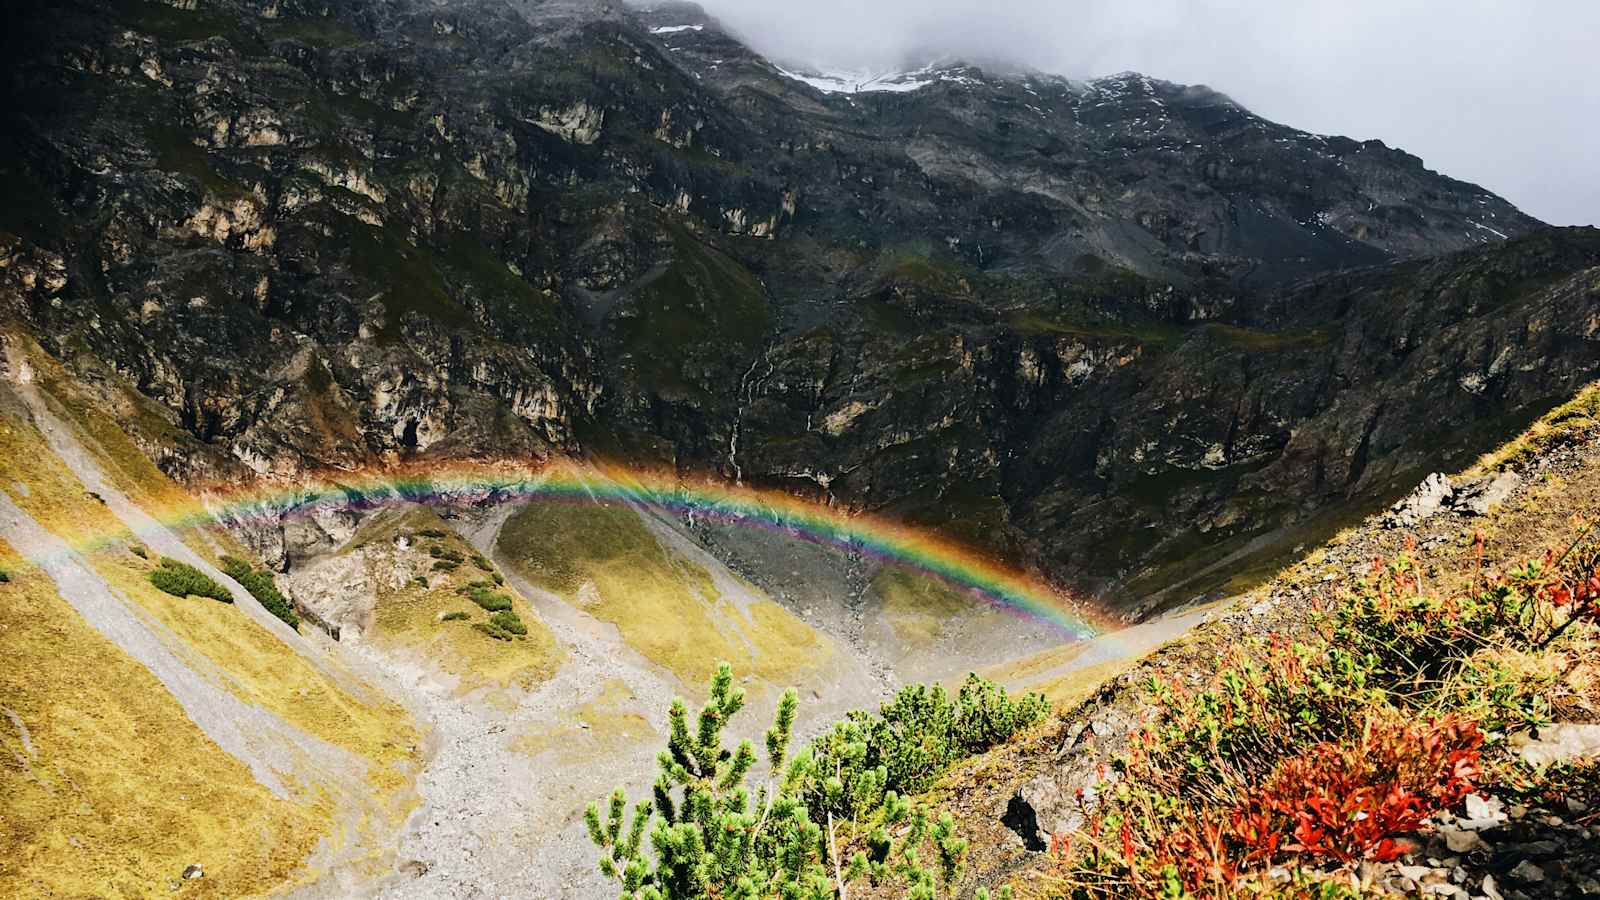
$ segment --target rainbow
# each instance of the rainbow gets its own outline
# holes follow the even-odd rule
[[[196,488],[193,499],[153,513],[167,527],[203,526],[217,522],[248,524],[335,510],[361,511],[408,504],[492,504],[512,502],[572,502],[617,501],[648,511],[771,530],[800,540],[843,549],[929,575],[976,598],[1057,630],[1069,639],[1086,639],[1121,626],[1108,616],[1034,578],[926,531],[867,514],[852,514],[778,490],[754,488],[666,472],[602,463],[556,463],[533,469],[522,463],[444,462],[374,470],[329,472],[300,478],[293,484],[213,485]]]

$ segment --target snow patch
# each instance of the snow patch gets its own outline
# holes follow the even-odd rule
[[[932,70],[927,68],[911,72],[897,72],[877,73],[862,71],[849,71],[802,73],[776,67],[778,72],[788,78],[805,83],[825,93],[907,92],[914,91],[934,83],[940,79],[927,77]]]
[[[1469,223],[1477,228],[1490,233],[1503,240],[1508,240],[1509,236],[1493,228],[1475,221]]]
[[[652,28],[650,33],[653,35],[662,35],[679,33],[688,31],[692,31],[696,32],[703,31],[704,25],[688,25],[666,26]]]

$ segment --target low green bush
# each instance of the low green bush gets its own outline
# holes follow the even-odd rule
[[[9,574],[5,569],[0,569],[0,584],[9,583],[11,579]]]
[[[475,603],[487,611],[491,612],[510,611],[513,607],[513,602],[508,595],[493,591],[489,583],[484,581],[475,581],[460,590]]]
[[[452,563],[459,564],[465,561],[465,557],[461,553],[439,545],[432,545],[429,550],[430,555],[435,559],[448,561]]]
[[[473,629],[490,637],[496,640],[507,641],[515,640],[515,636],[491,624],[479,622],[472,625]]]
[[[881,804],[889,793],[916,793],[930,786],[936,778],[954,764],[999,745],[1048,716],[1050,704],[1041,694],[1028,694],[1013,700],[1002,687],[971,673],[954,699],[939,685],[914,685],[905,687],[876,714],[854,710],[810,746],[810,752],[826,770],[835,772],[839,783],[833,794],[815,793],[806,799],[813,808],[850,819]]]
[[[130,551],[131,552],[142,559],[148,559],[148,551],[144,546],[136,544],[129,547]]]
[[[475,566],[486,573],[494,573],[494,567],[492,562],[481,554],[474,554],[472,561]]]
[[[515,613],[509,610],[504,610],[491,614],[490,624],[514,635],[523,636],[528,633],[527,627]]]
[[[445,622],[467,620],[470,616],[465,612],[457,611],[445,614],[441,616],[440,621]]]
[[[201,596],[227,603],[234,602],[231,593],[223,586],[195,567],[163,556],[156,569],[149,573],[149,581],[158,589],[176,597]]]
[[[457,570],[460,564],[454,561],[444,559],[440,559],[435,561],[432,567],[433,571],[451,572]]]
[[[444,539],[448,536],[446,531],[438,529],[427,529],[417,532],[418,536],[431,539],[440,540]]]
[[[295,630],[299,629],[299,618],[292,604],[279,590],[271,574],[267,571],[254,569],[248,562],[231,556],[223,556],[221,560],[224,573],[238,582],[268,611]]]

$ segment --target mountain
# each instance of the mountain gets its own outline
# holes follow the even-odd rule
[[[1583,289],[1553,286],[1594,261],[1591,233],[1544,231],[1504,201],[1380,144],[1313,135],[1263,121],[1218,92],[1127,74],[1089,82],[946,63],[890,79],[897,91],[824,92],[763,59],[691,4],[632,9],[587,3],[121,3],[29,6],[13,33],[4,175],[12,256],[49,273],[7,293],[6,304],[61,359],[105,366],[154,403],[151,417],[128,423],[139,443],[179,480],[277,478],[406,458],[603,455],[765,484],[946,529],[1068,583],[1134,600],[1174,585],[1171,567],[1244,549],[1332,502],[1387,495],[1444,449],[1416,404],[1457,417],[1526,410],[1568,391],[1593,362],[1591,350],[1551,357],[1554,343],[1582,347]],[[1517,340],[1531,315],[1555,317],[1530,345]]]
[[[0,672],[1,793],[21,824],[0,823],[0,893],[137,894],[166,889],[433,897],[599,890],[578,807],[616,784],[647,791],[662,711],[731,659],[761,720],[798,687],[803,739],[910,682],[951,682],[979,669],[1016,688],[1065,672],[1105,674],[1193,624],[1205,603],[1242,596],[1333,534],[1514,435],[1600,374],[1600,230],[1547,228],[1502,199],[1378,142],[1310,134],[1261,119],[1218,91],[1129,73],[1087,81],[931,53],[893,71],[837,72],[766,58],[697,7],[558,0],[67,0],[13,4],[0,90],[0,640],[19,664]],[[263,837],[236,847],[216,838],[217,822]],[[160,764],[189,758],[215,778]]]

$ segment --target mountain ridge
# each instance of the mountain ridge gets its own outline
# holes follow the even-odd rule
[[[792,80],[699,14],[580,3],[220,3],[194,8],[124,0],[102,17],[83,4],[24,10],[10,92],[7,182],[24,200],[1,223],[36,273],[4,300],[58,356],[87,372],[100,368],[142,396],[146,449],[182,479],[273,477],[414,456],[601,453],[783,487],[846,506],[924,521],[1060,580],[1110,593],[1141,573],[1233,540],[1246,517],[1223,489],[1280,451],[1311,413],[1351,416],[1313,467],[1359,473],[1373,402],[1332,405],[1334,390],[1392,363],[1354,343],[1340,379],[1303,365],[1311,351],[1387,325],[1381,292],[1401,290],[1420,257],[1467,250],[1452,266],[1492,295],[1593,264],[1584,230],[1529,233],[1538,224],[1480,189],[1433,175],[1403,151],[1273,126],[1212,91],[1123,74],[1085,87],[963,68],[916,92],[824,95]],[[1474,351],[1439,363],[1517,407],[1562,394],[1585,364],[1539,355],[1504,377]],[[1403,485],[1361,478],[1318,494],[1291,479],[1275,531],[1328,499],[1379,498]],[[1177,514],[1136,498],[1165,481],[1182,486],[1223,528],[1175,540]],[[1280,409],[1228,413],[1225,392],[1277,379]],[[1505,308],[1466,303],[1483,341],[1500,342]],[[1442,316],[1421,333],[1387,336],[1403,346],[1442,339]],[[1186,410],[1171,441],[1157,422],[1176,402]],[[1084,530],[1065,508],[1116,511]],[[1448,403],[1471,409],[1481,395],[1456,386]],[[1118,516],[1141,523],[1122,535],[1100,534]],[[937,508],[955,499],[977,527]]]

